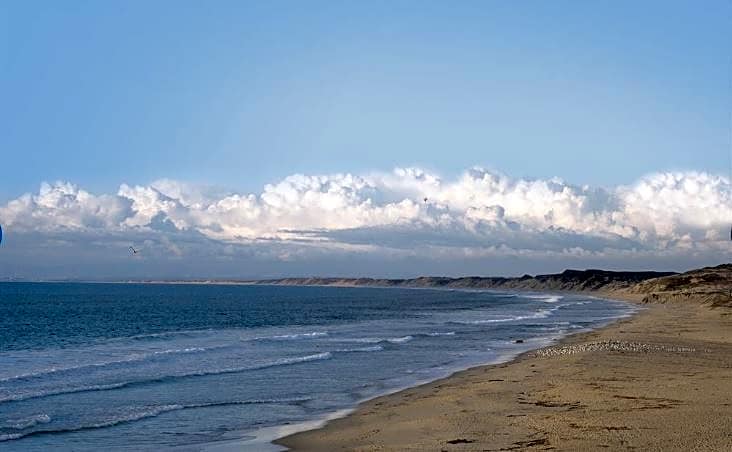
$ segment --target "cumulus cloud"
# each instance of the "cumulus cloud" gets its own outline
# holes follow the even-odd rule
[[[84,240],[118,244],[148,242],[151,250],[180,258],[213,250],[220,257],[238,253],[284,261],[304,260],[337,254],[359,255],[387,259],[397,256],[428,256],[433,259],[479,256],[531,256],[544,259],[561,256],[708,255],[718,255],[728,249],[728,229],[732,214],[732,199],[729,180],[719,176],[696,172],[670,172],[647,175],[632,185],[607,188],[574,185],[557,178],[545,180],[516,179],[479,168],[470,169],[452,181],[416,168],[399,168],[390,173],[314,175],[293,175],[265,187],[258,193],[231,193],[164,179],[145,186],[121,185],[116,194],[92,194],[69,182],[44,183],[36,194],[26,194],[0,207],[0,222],[14,234],[33,236],[47,241]]]

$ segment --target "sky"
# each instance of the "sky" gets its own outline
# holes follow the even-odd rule
[[[732,114],[732,2],[641,2],[355,1],[191,2],[8,1],[0,3],[0,222],[6,234],[0,249],[0,278],[257,278],[295,275],[392,276],[488,274],[511,275],[587,267],[678,270],[730,261]],[[133,258],[127,252],[130,244],[143,250]]]

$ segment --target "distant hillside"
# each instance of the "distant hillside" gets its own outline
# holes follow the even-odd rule
[[[674,275],[645,280],[628,288],[625,292],[642,296],[642,301],[660,303],[694,300],[717,307],[721,306],[732,307],[732,264],[725,264],[714,267],[708,267]]]
[[[510,278],[498,277],[421,277],[410,279],[334,278],[286,278],[253,282],[256,284],[344,286],[363,287],[451,288],[513,290],[554,291],[587,291],[608,293],[647,303],[659,303],[692,301],[718,307],[732,307],[732,264],[725,264],[715,267],[708,267],[683,273],[642,271],[643,272],[622,272],[591,269],[587,270],[565,270],[563,273]]]
[[[677,274],[672,272],[619,272],[591,269],[589,270],[566,270],[562,273],[532,276],[528,275],[514,278],[494,277],[479,277],[475,276],[454,278],[442,277],[421,277],[410,279],[336,278],[285,278],[255,282],[259,284],[290,285],[358,286],[377,287],[459,288],[529,290],[573,291],[611,291],[627,289],[639,282]]]

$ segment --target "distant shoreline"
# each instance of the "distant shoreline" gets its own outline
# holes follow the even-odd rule
[[[645,303],[661,303],[681,301],[732,307],[732,264],[723,264],[715,267],[707,267],[683,273],[644,271],[568,270],[555,274],[515,277],[423,277],[398,279],[311,277],[256,280],[216,279],[184,280],[152,280],[86,281],[79,280],[49,281],[11,281],[33,283],[153,284],[204,285],[238,285],[317,286],[390,288],[477,289],[584,293],[589,294],[601,293]]]
[[[566,270],[562,273],[515,277],[477,276],[452,277],[438,276],[424,276],[412,278],[323,277],[295,277],[264,279],[191,279],[91,280],[17,280],[4,282],[91,283],[136,284],[242,285],[279,285],[357,287],[402,287],[502,289],[571,290],[597,290],[611,286],[615,288],[624,287],[649,279],[674,275],[674,272],[640,271],[613,271],[589,269],[587,270]]]

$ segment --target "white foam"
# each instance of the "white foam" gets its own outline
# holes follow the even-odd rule
[[[135,340],[154,339],[178,336],[189,336],[196,335],[204,333],[210,333],[216,330],[210,329],[190,330],[186,330],[172,331],[156,333],[149,333],[130,336],[126,336],[116,337],[109,340],[111,341],[124,341],[132,339]]]
[[[525,298],[541,300],[547,303],[555,303],[563,299],[564,297],[560,295],[554,295],[544,294],[542,295],[526,295],[524,296]]]
[[[181,374],[167,375],[161,375],[149,378],[104,385],[95,385],[65,388],[61,388],[24,394],[14,393],[5,397],[0,397],[0,403],[46,397],[56,395],[86,392],[102,391],[120,389],[132,385],[146,383],[168,379],[174,379],[235,373],[268,368],[278,366],[289,365],[319,360],[330,359],[332,356],[331,352],[324,352],[305,356],[287,358],[281,358],[268,363],[251,366],[234,367],[228,368],[209,370],[203,370]]]
[[[366,343],[376,343],[384,341],[384,338],[380,338],[376,337],[378,338],[354,338],[344,339],[341,341],[345,342]]]
[[[339,341],[346,342],[365,343],[370,344],[374,344],[386,342],[394,344],[399,344],[409,342],[415,338],[411,335],[405,335],[407,336],[385,338],[383,337],[376,337],[354,338],[350,338],[342,339]]]
[[[169,412],[174,411],[218,406],[239,405],[266,404],[289,404],[306,402],[313,399],[306,397],[300,397],[298,398],[266,399],[261,399],[234,401],[211,402],[196,404],[171,404],[167,405],[138,407],[130,413],[115,417],[108,420],[96,423],[75,426],[67,428],[42,430],[32,431],[24,433],[0,435],[0,442],[18,439],[35,434],[44,433],[61,433],[103,428],[153,417]],[[51,422],[47,415],[48,420],[43,423]]]
[[[82,425],[63,429],[49,430],[43,430],[28,432],[23,434],[7,435],[0,435],[0,441],[5,441],[17,439],[27,436],[40,433],[61,433],[108,427],[117,425],[123,423],[135,421],[151,417],[154,417],[166,412],[183,409],[183,405],[162,405],[164,406],[146,408],[142,411],[120,416],[107,421],[86,425]]]
[[[383,347],[379,345],[374,346],[366,347],[348,349],[344,349],[336,350],[338,352],[371,352],[382,351]]]
[[[3,434],[1,435],[0,436],[0,442],[18,439],[21,438],[26,435],[20,434]]]
[[[386,341],[390,343],[397,344],[405,343],[410,341],[414,339],[412,335],[407,335],[407,336],[392,338],[387,339]]]
[[[177,354],[197,353],[213,349],[211,348],[191,347],[193,348],[175,349],[170,349],[146,353],[133,354],[119,359],[90,363],[74,366],[58,367],[48,368],[32,372],[6,377],[0,378],[0,382],[8,382],[18,380],[40,378],[48,375],[84,369],[98,368],[127,363],[138,362],[164,355]]]
[[[4,422],[2,425],[3,428],[8,428],[16,430],[21,430],[25,429],[41,424],[49,423],[52,419],[46,414],[38,414],[26,418],[16,419],[10,419]]]
[[[0,403],[25,400],[45,397],[57,395],[78,393],[118,389],[127,386],[133,382],[123,382],[121,383],[102,385],[94,385],[66,388],[61,388],[45,391],[26,393],[12,393],[12,395],[4,397],[0,397]]]
[[[540,310],[535,313],[527,315],[522,315],[498,319],[473,320],[471,321],[458,321],[458,323],[477,325],[495,323],[499,323],[516,321],[533,319],[537,319],[546,318],[560,307],[556,307],[551,309]]]
[[[328,332],[311,332],[307,333],[297,333],[280,335],[256,337],[252,340],[287,340],[308,339],[328,336]]]

